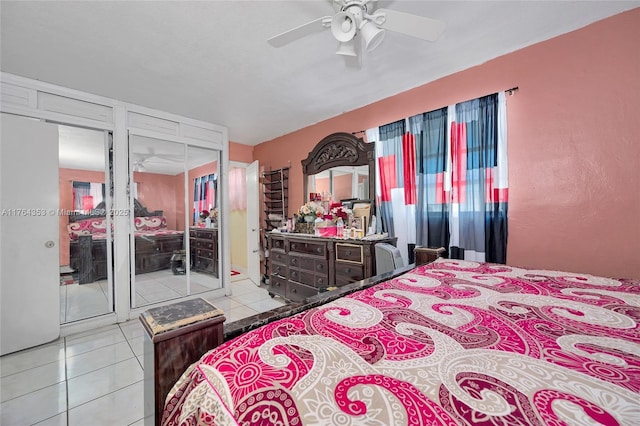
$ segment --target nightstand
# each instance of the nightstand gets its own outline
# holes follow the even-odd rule
[[[208,351],[220,345],[223,341],[223,324],[225,320],[223,312],[202,298],[197,298],[147,310],[141,314],[139,318],[145,330],[144,349],[144,426],[160,425],[165,401],[169,391],[186,369]]]
[[[418,246],[414,248],[415,258],[415,262],[416,266],[423,265],[430,263],[434,261],[440,257],[444,257],[444,253],[446,252],[446,249],[442,247],[436,248],[431,248]]]

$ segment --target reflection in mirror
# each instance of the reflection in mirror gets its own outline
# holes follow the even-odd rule
[[[132,252],[132,308],[188,296],[187,263],[177,265],[176,258],[183,254],[186,246],[184,204],[185,145],[180,143],[129,134],[131,171],[130,193],[133,214],[131,218]]]
[[[219,205],[218,178],[219,151],[131,134],[130,139],[132,179],[130,186],[134,214],[132,219],[135,274],[132,280],[133,308],[201,293],[221,288],[218,249],[217,209]]]
[[[112,142],[111,134],[105,132],[59,125],[59,177],[60,211],[65,213],[59,215],[60,227],[60,323],[64,324],[113,312],[113,290],[111,252],[112,233],[107,225],[109,219],[103,214],[96,214],[96,207],[107,204],[109,194],[105,189],[112,178],[109,165]]]
[[[368,187],[369,187],[368,165],[363,166],[351,166],[335,167],[317,174],[309,176],[308,186],[311,192],[323,194],[331,194],[334,200],[369,199]]]
[[[218,228],[219,222],[220,193],[219,188],[220,158],[219,151],[189,145],[187,149],[188,171],[186,178],[187,193],[189,198],[190,211],[188,211],[189,229],[189,250],[191,294],[195,294],[221,288],[221,282],[219,278],[221,268],[220,243]]]

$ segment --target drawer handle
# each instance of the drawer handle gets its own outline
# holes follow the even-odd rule
[[[317,264],[317,269],[319,270],[323,270],[323,265],[319,264],[318,266]]]
[[[297,260],[296,258],[292,258],[291,261],[292,264],[296,264]]]
[[[346,252],[345,252],[347,256],[351,255],[351,250],[346,250]]]
[[[291,248],[294,249],[296,249],[296,245],[297,246],[294,242],[292,245],[291,243]]]
[[[352,272],[351,271],[351,268],[347,268],[346,271],[348,273]]]
[[[323,279],[321,278],[318,279],[318,284],[323,284]]]
[[[317,253],[321,253],[321,248],[319,247],[317,247],[316,250]]]
[[[292,293],[296,293],[297,291],[297,289],[293,288],[291,290]]]

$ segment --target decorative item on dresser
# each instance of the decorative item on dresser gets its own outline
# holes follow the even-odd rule
[[[191,259],[192,264],[191,271],[198,272],[204,272],[212,274],[217,277],[219,273],[218,268],[218,228],[210,228],[190,227],[189,231]]]
[[[272,297],[278,295],[288,300],[299,301],[330,289],[371,277],[375,275],[375,257],[374,250],[375,244],[383,242],[395,244],[396,238],[382,238],[374,240],[346,240],[338,238],[328,238],[316,237],[303,234],[269,233],[268,238],[270,253],[268,260],[270,273],[268,291]]]

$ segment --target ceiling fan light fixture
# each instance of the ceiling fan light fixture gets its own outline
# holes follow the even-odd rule
[[[353,56],[353,57],[357,56],[357,54],[355,46],[355,42],[352,38],[350,41],[344,42],[340,42],[338,48],[336,52],[336,54],[344,56]]]
[[[384,38],[384,30],[378,27],[373,23],[371,21],[365,20],[362,25],[360,29],[361,34],[365,44],[367,51],[372,51],[381,44]]]
[[[347,42],[353,39],[355,35],[357,28],[356,22],[354,17],[351,13],[347,12],[339,12],[332,18],[331,25],[331,31],[334,37],[340,42]]]

